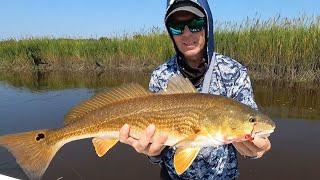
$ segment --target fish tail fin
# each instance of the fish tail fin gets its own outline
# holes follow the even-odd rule
[[[26,174],[30,179],[40,179],[49,165],[49,164],[56,153],[62,145],[59,143],[52,143],[48,141],[48,136],[50,135],[49,130],[38,130],[34,131],[9,135],[0,136],[0,146],[3,146],[7,148],[9,152],[11,152],[16,159],[17,162]]]

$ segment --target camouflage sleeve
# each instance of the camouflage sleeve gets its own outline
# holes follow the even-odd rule
[[[158,74],[154,72],[156,71],[154,71],[151,76],[151,78],[149,84],[149,90],[154,93],[161,91],[162,88],[161,87],[158,75],[156,75]]]
[[[151,76],[151,78],[149,84],[149,90],[154,93],[156,93],[166,88],[168,81],[169,78],[175,73],[167,69],[164,70],[165,67],[166,69],[166,66],[161,66],[154,70]]]
[[[234,86],[232,90],[232,98],[238,101],[251,107],[252,108],[257,110],[258,109],[257,105],[254,100],[254,96],[252,87],[250,79],[248,75],[247,70],[245,67],[241,67],[239,71],[240,75],[239,76],[235,82]]]

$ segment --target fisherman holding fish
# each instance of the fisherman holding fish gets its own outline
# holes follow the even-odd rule
[[[92,138],[92,143],[97,155],[102,158],[119,140],[134,147],[137,152],[146,154],[153,163],[161,164],[163,177],[171,179],[235,179],[238,175],[236,150],[242,155],[253,158],[259,158],[270,149],[271,145],[267,137],[275,130],[275,124],[270,118],[256,110],[257,106],[253,99],[253,92],[246,68],[231,58],[213,52],[213,29],[211,13],[206,0],[193,1],[189,0],[170,0],[165,18],[165,24],[177,52],[175,56],[154,70],[150,82],[149,88],[153,93],[146,90],[139,84],[127,84],[96,95],[74,107],[65,115],[63,127],[53,129],[42,129],[0,136],[0,145],[6,148],[15,157],[16,161],[30,179],[41,179],[58,150],[70,142],[82,139]]]
[[[165,24],[174,45],[176,51],[176,55],[155,69],[152,74],[149,86],[150,91],[155,92],[163,91],[166,87],[170,78],[177,74],[182,75],[190,80],[195,88],[201,93],[205,93],[225,96],[236,100],[254,109],[258,109],[254,100],[252,86],[246,68],[236,61],[230,58],[214,52],[213,22],[211,12],[207,0],[168,0],[165,18]],[[171,179],[234,179],[239,176],[236,150],[242,155],[253,159],[262,157],[264,153],[271,149],[271,145],[268,138],[256,137],[251,141],[239,142],[234,142],[231,144],[223,145],[216,147],[204,147],[200,151],[189,168],[183,174],[178,175],[174,168],[173,162],[175,149],[164,146],[168,136],[163,135],[152,141],[154,135],[157,130],[154,124],[147,127],[138,140],[129,136],[130,126],[126,124],[121,128],[119,137],[121,142],[131,145],[137,152],[146,154],[152,162],[161,164],[162,170],[162,174],[168,174]]]

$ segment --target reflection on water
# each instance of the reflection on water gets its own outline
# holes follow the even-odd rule
[[[241,179],[299,179],[303,178],[310,179],[318,177],[318,164],[320,160],[317,154],[320,147],[320,142],[314,139],[319,136],[320,122],[320,93],[315,85],[307,84],[290,84],[283,82],[254,82],[255,97],[260,109],[275,119],[277,126],[276,132],[272,136],[272,151],[261,160],[246,160],[240,157],[239,167],[241,172]],[[64,116],[71,107],[99,91],[125,83],[137,82],[147,88],[149,73],[138,72],[68,73],[55,72],[45,73],[38,72],[33,74],[16,74],[0,73],[0,135],[36,129],[61,127]],[[90,140],[82,140],[67,144],[60,150],[50,165],[43,179],[56,179],[60,178],[67,179],[160,179],[158,166],[150,164],[145,156],[135,153],[133,149],[122,144],[118,144],[104,158],[98,158],[95,153]],[[0,148],[0,174],[5,174],[15,177],[25,179],[26,177],[13,158],[4,148]]]
[[[52,72],[16,73],[0,72],[0,81],[15,88],[29,90],[33,92],[39,92],[52,91],[77,88],[92,89],[94,92],[104,90],[110,87],[118,86],[125,83],[135,82],[140,84],[147,88],[149,80],[150,72],[118,71],[92,72],[87,73],[75,72]],[[308,83],[295,83],[267,81],[258,81],[253,83],[255,96],[256,101],[262,111],[273,117],[279,117],[283,119],[304,119],[315,120],[320,119],[320,100],[316,97],[320,97],[319,85]]]
[[[318,90],[320,86],[315,84],[309,83],[292,83],[292,84],[285,82],[254,82],[254,91],[256,100],[262,111],[266,112],[269,116],[274,117],[278,117],[284,119],[299,119],[320,120],[320,91]]]
[[[11,73],[5,72],[0,72],[0,80],[16,88],[24,88],[35,91],[43,90],[48,91],[64,89],[71,88],[84,88],[95,89],[111,87],[119,85],[125,83],[136,82],[147,87],[148,81],[148,72],[119,71],[90,72],[58,72],[54,71],[50,72],[41,72],[37,71],[39,72],[19,73],[15,72]]]

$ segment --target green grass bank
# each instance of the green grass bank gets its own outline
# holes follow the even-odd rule
[[[320,17],[307,17],[303,16],[292,19],[283,18],[279,16],[265,21],[258,19],[248,19],[238,24],[230,22],[220,23],[216,23],[215,32],[215,51],[226,55],[238,60],[249,68],[252,77],[256,79],[276,79],[300,81],[320,81]],[[12,39],[5,40],[0,42],[0,71],[31,71],[35,69],[48,70],[88,71],[110,69],[151,70],[159,64],[163,62],[174,54],[172,43],[166,33],[156,28],[144,33],[139,33],[110,38],[104,37],[97,39],[45,38],[30,38],[18,40]]]

